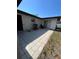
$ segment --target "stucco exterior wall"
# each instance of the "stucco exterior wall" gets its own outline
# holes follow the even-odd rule
[[[47,24],[47,28],[51,29],[55,29],[56,27],[57,18],[51,19],[43,19],[45,20],[38,19],[34,17],[27,15],[21,14],[17,13],[22,16],[23,29],[24,30],[28,30],[32,29],[32,21],[30,20],[35,19],[37,21],[35,21],[38,25],[38,29],[40,26],[40,24],[44,24],[44,21],[47,20],[48,21]]]
[[[55,29],[56,27],[57,18],[53,19],[46,19],[48,20],[47,24],[47,28],[51,29]]]
[[[21,14],[17,13],[22,16],[22,20],[23,28],[24,31],[29,30],[32,28],[32,22],[31,21],[32,17],[27,15],[26,15]]]
[[[23,28],[24,30],[28,30],[32,29],[32,24],[31,19],[33,19],[29,16],[23,15],[22,18],[23,24]]]
[[[29,30],[33,29],[32,28],[32,21],[30,20],[35,19],[35,21],[38,25],[38,29],[39,28],[41,23],[42,23],[42,20],[36,18],[28,15],[21,14],[17,13],[22,16],[22,20],[23,28],[24,31]]]

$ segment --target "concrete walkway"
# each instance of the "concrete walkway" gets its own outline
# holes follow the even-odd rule
[[[42,29],[38,30],[29,32],[23,31],[25,32],[18,32],[18,46],[19,44],[18,50],[19,54],[18,54],[20,57],[20,59],[37,59],[38,57],[41,53],[44,47],[48,41],[53,32],[52,30],[45,29]]]

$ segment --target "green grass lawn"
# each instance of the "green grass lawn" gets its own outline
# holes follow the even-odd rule
[[[61,32],[54,31],[54,32],[50,38],[48,42],[44,48],[42,52],[38,58],[39,59],[60,59],[61,57],[60,58],[61,54]]]

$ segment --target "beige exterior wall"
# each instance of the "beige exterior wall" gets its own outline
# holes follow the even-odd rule
[[[23,24],[23,28],[24,30],[28,30],[32,29],[32,24],[31,19],[33,19],[29,16],[23,15],[22,18]]]
[[[22,16],[23,29],[24,30],[28,30],[32,29],[32,24],[31,20],[34,19],[35,19],[37,24],[38,24],[38,29],[40,25],[40,24],[44,24],[44,20],[38,19],[34,17],[27,15],[25,15],[21,14],[17,13]],[[47,28],[51,29],[55,29],[56,27],[57,18],[53,18],[55,19],[44,19],[49,21],[47,23]]]
[[[53,19],[45,19],[48,20],[47,24],[47,28],[51,29],[55,29],[56,27],[57,18]]]
[[[42,22],[42,20],[36,18],[28,15],[25,15],[17,13],[22,16],[23,29],[24,31],[32,29],[32,24],[31,20],[34,19],[35,19],[37,24],[38,24],[38,28]]]
[[[18,14],[22,16],[22,20],[23,28],[24,32],[26,30],[30,30],[32,27],[31,18],[33,18],[27,15],[20,14]]]

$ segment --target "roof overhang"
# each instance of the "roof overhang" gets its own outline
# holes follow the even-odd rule
[[[20,10],[16,10],[18,11],[16,12],[24,15],[28,15],[36,18],[41,19],[40,17],[36,16],[26,12]]]
[[[17,10],[17,14],[18,13],[31,16],[42,20],[46,19],[50,19],[59,18],[60,20],[61,16],[50,17],[42,18],[39,17],[28,13],[20,10]]]

